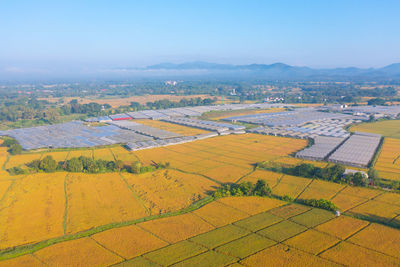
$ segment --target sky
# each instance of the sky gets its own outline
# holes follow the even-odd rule
[[[336,0],[332,1],[318,0],[262,0],[184,0],[180,1],[168,0],[106,0],[70,0],[48,1],[0,0],[0,67],[3,71],[16,72],[30,70],[40,71],[51,68],[80,68],[139,67],[164,62],[181,63],[191,61],[203,61],[234,64],[262,63],[267,64],[278,62],[299,66],[307,66],[319,68],[345,67],[349,66],[364,67],[379,67],[400,61],[400,0]]]

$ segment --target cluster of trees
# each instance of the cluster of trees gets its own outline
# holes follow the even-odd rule
[[[156,164],[148,166],[142,166],[140,162],[135,162],[130,166],[125,165],[121,160],[109,161],[98,159],[96,160],[92,158],[83,156],[71,158],[71,159],[64,161],[57,162],[52,156],[46,156],[39,160],[34,160],[26,165],[30,168],[27,171],[19,167],[14,167],[8,170],[12,174],[21,174],[29,172],[45,172],[49,173],[57,171],[77,172],[90,173],[102,173],[109,172],[122,171],[129,172],[137,174],[154,171],[158,169],[168,168],[170,163],[164,163]]]
[[[266,161],[268,162],[263,162],[257,163],[257,167],[267,169],[276,172],[280,172],[291,175],[325,180],[338,183],[345,183],[354,185],[359,186],[367,186],[367,179],[362,173],[358,172],[351,174],[344,175],[346,168],[340,164],[336,164],[332,166],[323,168],[313,166],[313,164],[303,163],[294,167],[282,166],[282,164]],[[370,179],[374,179],[373,177]]]
[[[0,146],[4,147],[8,147],[7,151],[12,155],[20,154],[21,153],[23,149],[21,145],[14,139],[8,138],[6,138]]]
[[[368,101],[368,105],[385,105],[386,101],[385,99],[379,98],[374,98],[369,100]]]
[[[271,189],[265,180],[260,179],[254,184],[250,182],[246,182],[239,184],[226,184],[216,190],[213,195],[216,198],[224,197],[229,196],[271,196]]]
[[[337,211],[338,209],[338,208],[335,204],[328,200],[322,199],[305,199],[303,200],[299,200],[299,202],[301,202],[303,204],[314,207],[331,211]]]

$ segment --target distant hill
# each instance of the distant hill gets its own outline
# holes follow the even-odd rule
[[[382,68],[363,68],[351,67],[343,68],[321,69],[316,69],[307,67],[293,66],[282,63],[238,65],[212,63],[199,61],[178,64],[170,63],[163,63],[146,67],[147,70],[163,70],[186,71],[200,70],[212,72],[219,71],[215,74],[231,74],[235,73],[243,75],[252,75],[273,78],[338,78],[342,77],[353,78],[400,78],[400,63],[392,64]]]

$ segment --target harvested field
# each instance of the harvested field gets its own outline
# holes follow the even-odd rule
[[[139,227],[143,228],[164,240],[170,243],[175,243],[187,239],[196,235],[204,233],[216,228],[208,223],[202,220],[197,216],[192,213],[171,217],[145,222],[138,224]]]
[[[169,244],[165,242],[144,230],[134,225],[118,228],[117,228],[101,232],[90,237],[109,250],[113,251],[116,254],[121,256],[126,259],[129,259],[143,254],[165,246]]]
[[[282,244],[278,244],[278,245],[265,249],[239,262],[246,266],[313,266],[317,267],[324,266],[338,266],[338,265],[328,261],[312,255],[301,251],[294,248],[290,248]]]
[[[134,194],[123,181],[118,173],[95,174],[78,174],[72,173],[67,176],[66,189],[68,197],[66,228],[66,233],[73,233],[109,223],[125,221],[137,219],[146,216],[145,210],[134,196]]]
[[[137,175],[126,173],[122,174],[128,183],[145,203],[151,214],[156,214],[179,210],[188,206],[194,202],[200,200],[206,196],[207,191],[212,191],[218,184],[199,175],[185,173],[175,170],[169,169]]]
[[[64,183],[65,173],[57,173],[53,174],[40,174],[30,175],[24,178],[16,180],[0,204],[0,249],[36,242],[63,235],[63,223],[65,199],[64,194]]]
[[[73,240],[53,245],[34,253],[34,255],[49,266],[108,266],[119,262],[123,260],[122,258],[105,249],[99,245],[93,240],[89,238],[80,238],[82,239]]]
[[[307,231],[293,237],[289,239],[284,242],[285,244],[310,253],[316,255],[330,247],[339,242],[340,240],[327,234],[323,233],[311,229]]]
[[[342,264],[349,266],[395,266],[399,266],[400,260],[380,253],[375,251],[371,250],[346,242],[341,242],[341,243],[326,251],[319,256],[321,257]]]
[[[152,252],[148,253],[144,257],[162,266],[168,266],[175,263],[179,262],[183,260],[200,254],[208,250],[202,246],[196,244],[185,240],[174,244]]]

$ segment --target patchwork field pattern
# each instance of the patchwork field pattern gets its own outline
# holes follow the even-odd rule
[[[333,213],[296,204],[290,204],[274,199],[254,197],[232,197],[220,199],[190,213],[150,221],[105,231],[83,238],[59,243],[34,252],[34,257],[26,255],[13,259],[0,262],[0,266],[17,263],[23,266],[41,263],[53,266],[78,265],[76,264],[107,266],[120,263],[116,266],[152,266],[156,264],[163,266],[225,266],[231,264],[250,266],[278,265],[293,266],[305,265],[310,266],[329,266],[369,264],[375,266],[399,266],[400,260],[398,253],[400,240],[400,231],[395,229],[345,216],[335,217]],[[215,228],[205,221],[210,211],[219,212],[215,203],[237,211],[245,210],[251,203],[258,204],[258,209],[251,211],[252,215],[245,213],[228,223],[223,216],[214,219]],[[201,209],[208,210],[203,212],[204,220],[195,213]]]
[[[374,167],[379,173],[380,177],[391,180],[395,180],[400,181],[400,139],[385,138],[383,145],[376,163]]]
[[[203,130],[180,125],[166,122],[157,120],[151,120],[148,119],[144,120],[133,120],[136,122],[149,126],[168,131],[176,133],[185,136],[195,136],[195,135],[208,133],[208,131]]]

